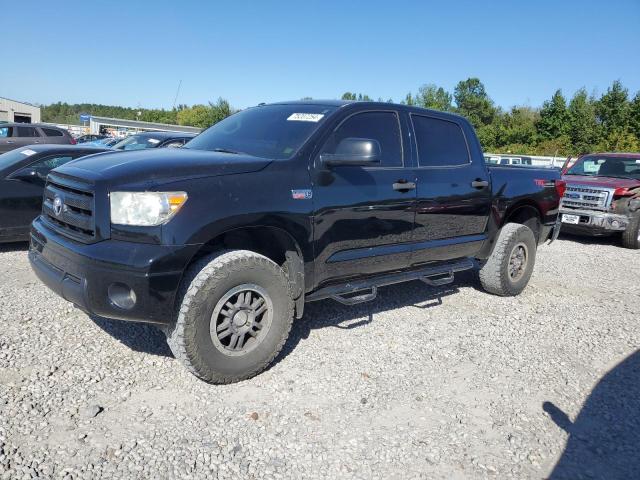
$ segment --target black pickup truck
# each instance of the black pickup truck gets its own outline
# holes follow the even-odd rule
[[[379,286],[419,279],[432,286],[453,282],[454,273],[476,267],[485,290],[498,295],[517,295],[525,288],[533,271],[537,246],[557,233],[558,208],[564,184],[555,170],[520,167],[486,167],[478,139],[469,123],[459,116],[402,105],[361,102],[312,101],[262,105],[239,112],[213,126],[179,149],[102,154],[65,165],[49,174],[41,215],[33,222],[29,258],[38,277],[54,291],[91,315],[161,325],[173,352],[196,376],[211,383],[228,383],[248,378],[264,370],[280,351],[288,335],[294,317],[302,317],[305,302],[331,298],[348,305],[374,299]]]

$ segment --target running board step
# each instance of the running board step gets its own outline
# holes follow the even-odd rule
[[[453,270],[443,274],[433,275],[439,278],[432,278],[427,276],[420,278],[421,281],[430,286],[441,286],[453,283],[455,274],[454,274]]]
[[[330,298],[346,305],[353,305],[373,300],[377,297],[377,288],[398,283],[414,280],[420,280],[431,286],[440,286],[452,283],[456,272],[465,271],[473,268],[477,265],[471,257],[454,262],[442,263],[438,265],[402,272],[393,273],[331,286],[324,287],[307,295],[305,300],[309,302]],[[347,296],[357,293],[359,294],[354,296]]]
[[[331,298],[345,305],[354,305],[367,302],[374,300],[377,296],[377,287],[373,285],[370,289],[370,293],[364,293],[350,297],[346,297],[342,295],[338,294],[333,295],[329,298]]]

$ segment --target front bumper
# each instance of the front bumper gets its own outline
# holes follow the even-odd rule
[[[560,209],[560,216],[561,220],[563,214],[570,215],[579,216],[579,224],[562,223],[562,230],[579,233],[604,234],[619,232],[626,230],[631,220],[627,216],[613,213],[599,211],[572,209]]]
[[[32,225],[29,259],[34,272],[51,290],[91,315],[123,320],[165,324],[173,320],[175,298],[185,269],[201,245],[174,246],[145,244],[112,240],[108,240],[92,244],[82,244],[68,239],[47,228],[38,217]],[[110,288],[114,285],[125,286],[135,293],[135,302],[127,308],[120,308],[110,297]]]

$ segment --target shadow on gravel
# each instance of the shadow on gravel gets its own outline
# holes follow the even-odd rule
[[[640,456],[637,451],[640,446],[640,349],[607,373],[594,388],[574,422],[559,408],[550,402],[544,402],[543,408],[558,426],[567,432],[569,436],[564,452],[549,477],[550,480],[581,479],[625,479],[638,478],[640,474]]]
[[[296,348],[299,342],[309,337],[311,330],[330,327],[348,330],[364,326],[372,322],[376,313],[407,306],[412,306],[423,309],[433,308],[442,305],[443,298],[458,293],[461,286],[470,286],[474,288],[480,288],[477,278],[473,272],[463,272],[456,275],[456,280],[453,284],[439,287],[430,287],[419,281],[416,281],[380,288],[378,296],[374,301],[354,306],[346,306],[332,300],[325,300],[306,304],[304,318],[294,322],[289,338],[272,366],[278,363]],[[99,317],[90,317],[98,326],[115,339],[135,351],[161,356],[173,357],[163,333],[155,326],[140,323],[111,320]]]
[[[5,252],[23,251],[27,251],[29,247],[29,242],[13,242],[11,243],[0,243],[0,253]]]
[[[173,358],[173,356],[167,344],[165,336],[157,327],[147,324],[106,319],[100,317],[90,316],[95,324],[115,339],[135,351]]]
[[[614,246],[622,248],[620,237],[619,235],[614,234],[607,236],[589,236],[575,235],[561,232],[558,239],[570,241],[581,244],[586,245],[607,245]]]
[[[454,284],[437,287],[431,287],[419,281],[415,281],[379,288],[377,298],[373,301],[353,306],[347,306],[330,299],[306,304],[303,318],[294,322],[290,335],[283,349],[272,365],[276,365],[297,347],[300,342],[308,338],[312,330],[330,327],[348,330],[364,326],[374,321],[377,313],[407,306],[412,306],[423,309],[433,308],[442,305],[443,298],[459,293],[459,287],[468,286],[475,288],[480,288],[476,275],[473,271],[457,273]]]

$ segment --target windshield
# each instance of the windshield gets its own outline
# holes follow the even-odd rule
[[[640,156],[633,158],[618,157],[595,155],[590,155],[582,158],[571,167],[565,174],[570,175],[601,176],[640,179]]]
[[[286,159],[291,157],[335,109],[335,107],[307,104],[290,105],[270,105],[255,107],[239,112],[217,123],[187,143],[184,148],[203,150],[220,151],[231,153],[245,153],[257,157],[273,159]]]
[[[28,148],[21,148],[19,149],[15,149],[6,153],[0,155],[0,170],[3,170],[8,167],[21,161],[26,159],[31,156],[35,154],[36,152]]]
[[[151,136],[143,135],[132,135],[115,144],[113,148],[117,149],[126,150],[133,150],[142,149],[153,148],[157,147],[160,142],[160,139],[154,138]]]

